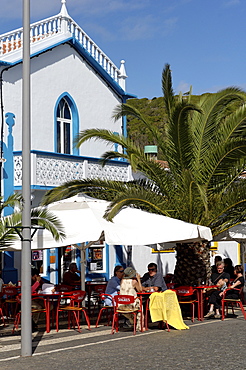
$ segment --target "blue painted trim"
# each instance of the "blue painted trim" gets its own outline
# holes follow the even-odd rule
[[[123,116],[122,119],[122,132],[124,137],[127,137],[127,120],[126,116]],[[127,99],[124,97],[123,98],[123,104],[125,104]]]
[[[55,284],[58,284],[58,259],[59,257],[58,252],[58,248],[55,248],[55,258],[56,256],[55,262],[56,260],[55,264],[56,268],[55,273]]]
[[[115,262],[115,266],[118,265],[122,265],[124,261],[123,260],[123,252],[122,245],[116,245],[114,246],[115,250],[115,255],[116,259]]]
[[[3,61],[0,60],[0,66],[11,66],[11,63]]]
[[[47,249],[46,258],[46,264],[47,268],[45,278],[47,278],[47,280],[50,280],[50,251],[51,250]]]
[[[52,156],[57,158],[61,157],[69,159],[80,160],[88,160],[92,161],[97,162],[101,161],[101,158],[90,157],[84,156],[79,156],[71,154],[56,153],[52,152],[45,151],[31,150],[31,153],[36,154]],[[14,151],[13,154],[16,155],[22,155],[22,151]],[[114,160],[109,160],[106,162],[114,164],[115,163]],[[121,163],[122,167],[123,166],[127,165],[125,163]]]
[[[57,115],[56,117],[57,109],[58,105],[62,98],[64,98],[67,100],[72,113],[72,146],[76,136],[78,135],[79,131],[79,119],[78,110],[75,102],[71,95],[67,92],[63,92],[59,97],[55,105],[54,114],[54,151],[57,152]],[[74,146],[72,148],[73,155],[79,155],[79,149]]]
[[[117,152],[118,152],[118,150],[119,144],[115,143],[114,144],[114,151]],[[118,132],[114,132],[114,135],[119,136],[119,133]],[[117,160],[120,158],[116,158],[113,160]]]
[[[109,268],[109,245],[107,244],[105,244],[106,252],[106,272],[105,277],[106,275],[106,280],[108,281],[110,277]]]
[[[72,42],[73,47],[80,53],[80,55],[84,56],[87,62],[99,73],[102,78],[108,82],[110,86],[116,93],[122,97],[131,98],[135,98],[138,96],[130,94],[129,94],[124,91],[120,86],[104,69],[89,53],[77,40],[74,36]],[[71,41],[68,42],[71,43]]]
[[[89,272],[89,266],[88,251],[88,247],[86,250],[86,260],[87,262],[86,267],[86,271],[85,275],[86,281],[92,281],[92,279],[96,278],[103,277],[108,281],[110,276],[109,269],[109,245],[107,244],[105,244],[106,265],[106,272],[104,273],[97,273]],[[87,242],[86,244],[88,244]]]
[[[36,190],[42,190],[46,191],[51,190],[56,186],[43,186],[35,185],[31,185],[31,189]],[[22,190],[22,186],[14,186],[13,191],[20,191]]]
[[[14,180],[14,171],[13,150],[14,144],[13,131],[13,127],[15,124],[15,116],[12,112],[7,112],[5,115],[5,122],[8,127],[8,132],[6,145],[4,142],[3,145],[3,154],[6,161],[3,165],[3,174],[4,182],[3,186],[4,190],[4,200],[6,200],[13,192],[14,186],[13,188]],[[6,207],[4,210],[4,214],[5,216],[13,213],[13,209],[10,207]]]
[[[31,54],[30,57],[31,58],[33,58],[54,48],[63,44],[67,43],[73,39],[73,37],[68,37],[70,38],[65,39],[62,41],[55,43],[54,44],[47,47],[36,52]],[[20,58],[14,62],[8,62],[0,61],[0,63],[5,63],[5,64],[10,66],[14,66],[18,64],[22,63],[23,59],[21,58]]]
[[[126,99],[131,98],[136,98],[137,96],[132,94],[126,93],[119,85],[102,67],[74,37],[68,37],[68,38],[47,47],[36,52],[31,54],[31,58],[35,57],[52,49],[63,44],[68,43],[76,50],[78,51],[80,55],[84,57],[89,64],[96,70],[105,81],[107,81],[110,86],[116,93],[122,97],[124,96]],[[22,62],[22,58],[21,58],[16,61],[12,63],[1,61],[0,60],[0,64],[12,66],[16,65]]]

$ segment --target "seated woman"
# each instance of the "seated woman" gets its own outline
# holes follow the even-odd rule
[[[31,292],[32,294],[37,293],[42,288],[43,284],[47,282],[47,280],[42,278],[39,274],[39,272],[36,268],[32,268],[31,273]],[[39,310],[44,308],[44,299],[42,298],[33,298],[31,302],[31,306],[33,310],[34,309]],[[33,313],[32,318],[32,330],[33,332],[38,330],[37,321],[38,323],[39,318],[43,316],[42,314],[38,313]],[[50,305],[50,310],[52,310],[54,305],[50,304]]]
[[[121,281],[120,290],[120,294],[123,295],[132,295],[137,298],[137,292],[142,292],[143,289],[141,284],[140,275],[131,267],[127,267],[124,271],[124,276]],[[138,313],[137,318],[137,330],[141,331],[141,315],[142,314]],[[134,322],[133,318],[133,314],[125,314],[124,316],[128,318],[132,326]],[[138,308],[140,307],[140,303],[139,299],[136,299],[132,307],[133,308]],[[126,309],[127,310],[130,308],[129,305],[121,305],[118,307],[122,310]],[[142,329],[144,320],[143,319],[143,314],[142,317]]]
[[[225,298],[232,299],[239,299],[240,295],[240,290],[244,285],[245,279],[244,281],[243,273],[243,269],[242,265],[236,265],[234,268],[234,273],[236,277],[234,281],[233,281],[231,285],[228,289],[226,293]]]
[[[216,266],[217,268],[217,272],[212,274],[211,279],[213,284],[216,285],[218,289],[214,291],[211,291],[211,294],[209,298],[210,309],[208,313],[204,316],[204,318],[208,318],[212,317],[217,318],[221,318],[220,312],[219,312],[221,301],[223,294],[223,292],[227,287],[230,281],[230,276],[228,273],[224,272],[224,263],[222,262],[217,262]],[[214,311],[215,308],[215,313]]]

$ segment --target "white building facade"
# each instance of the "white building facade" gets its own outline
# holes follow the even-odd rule
[[[123,60],[119,69],[69,15],[66,6],[66,0],[61,0],[61,10],[59,14],[32,24],[30,31],[31,55],[31,180],[32,205],[37,206],[46,191],[69,180],[98,177],[126,181],[132,179],[130,166],[126,162],[118,160],[109,161],[103,169],[99,163],[100,155],[111,148],[102,143],[90,141],[78,148],[73,145],[74,140],[81,130],[92,128],[104,128],[126,136],[126,123],[125,119],[114,122],[112,118],[113,108],[135,96],[127,93],[125,89],[126,72]],[[5,199],[15,191],[21,191],[22,181],[22,51],[23,29],[18,29],[0,36],[1,122],[1,156],[4,160],[1,164],[1,194]],[[77,252],[65,248],[62,252],[57,250],[45,251],[41,257],[35,256],[34,264],[42,260],[42,274],[57,283],[60,278],[60,271],[67,266],[66,255],[78,261]],[[6,253],[2,259],[3,276],[6,281],[19,279],[20,255],[16,253]],[[105,245],[104,252],[103,274],[106,279],[113,266],[109,267],[109,251]],[[122,262],[114,258],[113,264]],[[115,146],[112,150],[121,150]]]

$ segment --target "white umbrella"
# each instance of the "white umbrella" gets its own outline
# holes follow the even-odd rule
[[[61,242],[55,242],[50,232],[46,230],[38,230],[33,239],[32,244],[32,249],[47,249],[88,242],[90,246],[104,234],[105,242],[110,245],[150,245],[171,242],[192,242],[204,240],[212,240],[212,234],[210,228],[198,225],[187,223],[180,220],[146,212],[135,208],[127,207],[121,210],[115,217],[112,222],[106,221],[103,216],[110,202],[92,198],[80,194],[73,197],[50,204],[47,207],[53,214],[59,218],[65,228],[66,238]],[[82,244],[81,253],[81,276],[84,280],[84,263],[85,249],[88,245]],[[13,244],[9,250],[21,250],[21,243],[18,239]],[[84,288],[84,282],[82,279],[82,285]]]
[[[65,229],[66,239],[61,242],[55,242],[50,232],[46,230],[39,229],[33,239],[32,244],[32,249],[47,249],[85,242],[98,240],[104,231],[105,242],[110,245],[151,245],[159,243],[175,242],[192,242],[204,240],[212,240],[212,236],[210,228],[190,223],[164,216],[150,213],[137,209],[129,207],[122,209],[115,217],[112,222],[106,221],[103,216],[110,202],[88,197],[84,195],[76,195],[76,196],[50,204],[47,207],[52,213],[60,219]],[[21,243],[17,240],[8,250],[21,250]]]
[[[242,223],[232,227],[215,237],[215,240],[220,241],[228,241],[232,240],[238,242],[241,246],[242,261],[246,261],[246,222],[242,222]]]
[[[216,237],[216,240],[230,240],[241,241],[245,241],[246,237],[246,222],[242,222],[242,223],[232,227],[220,234]]]

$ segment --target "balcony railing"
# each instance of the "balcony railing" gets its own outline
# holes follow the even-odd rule
[[[51,153],[36,151],[31,151],[31,166],[32,170],[31,177],[31,185],[39,187],[53,187],[58,186],[68,181],[89,178],[93,179],[97,178],[122,181],[127,181],[132,180],[130,166],[126,163],[112,160],[103,167],[101,165],[98,159]],[[21,152],[16,152],[14,155],[14,186],[18,187],[22,185],[22,157]]]
[[[53,38],[60,34],[69,34],[75,38],[80,44],[101,66],[118,84],[121,73],[117,67],[110,59],[80,27],[70,16],[65,16],[60,13],[60,14],[35,23],[31,24],[30,29],[30,41],[31,45],[48,38]],[[23,29],[20,28],[13,31],[0,35],[0,57],[10,53],[22,48],[23,42]]]

